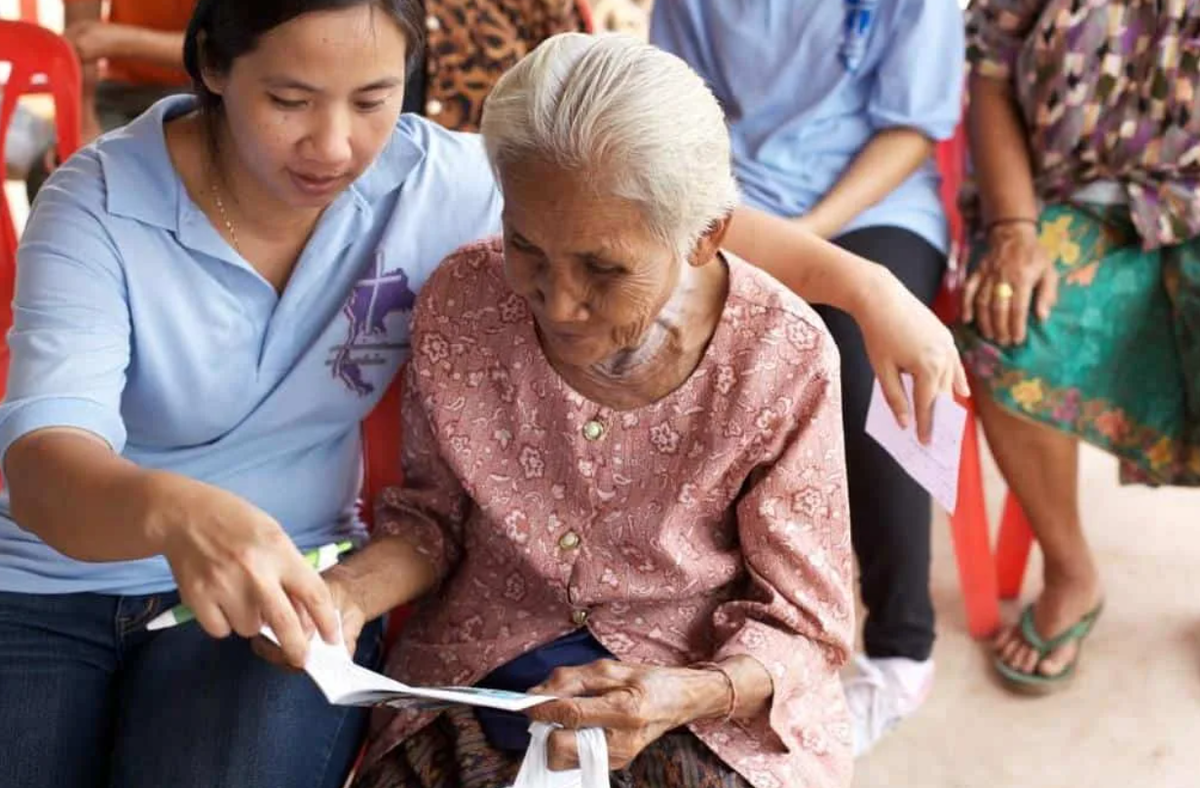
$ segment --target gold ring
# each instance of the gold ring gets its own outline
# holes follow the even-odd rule
[[[1000,282],[993,288],[992,297],[997,300],[1004,301],[1010,300],[1014,294],[1014,289],[1011,284],[1004,282]]]

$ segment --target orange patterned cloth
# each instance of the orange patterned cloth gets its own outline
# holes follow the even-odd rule
[[[403,682],[428,685],[473,684],[494,668],[584,625],[621,661],[678,666],[748,654],[763,663],[775,681],[770,714],[742,722],[706,721],[689,727],[707,746],[757,788],[835,788],[851,781],[850,731],[838,674],[853,644],[853,575],[836,348],[816,314],[782,285],[745,263],[728,256],[729,292],[720,323],[699,366],[681,387],[658,402],[629,411],[613,411],[570,389],[545,359],[528,305],[505,284],[501,242],[495,240],[467,247],[444,262],[422,291],[412,322],[412,357],[405,386],[404,487],[386,490],[376,521],[382,532],[405,536],[438,567],[441,586],[419,605],[390,657],[388,672]],[[406,710],[379,717],[366,760],[371,764],[430,721],[429,714]]]
[[[424,115],[451,130],[478,131],[483,103],[500,76],[546,39],[562,32],[585,31],[586,23],[577,0],[425,0],[427,37],[425,64],[426,78]]]
[[[183,33],[189,24],[196,0],[111,0],[107,18],[109,22],[161,31]],[[105,79],[137,85],[176,85],[185,86],[190,84],[190,78],[182,68],[172,68],[134,59],[111,59],[106,66]],[[81,0],[64,0],[69,3]]]

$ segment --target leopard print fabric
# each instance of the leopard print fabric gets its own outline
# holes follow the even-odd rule
[[[427,72],[425,114],[430,119],[450,129],[462,131],[478,131],[484,100],[499,77],[545,39],[561,32],[586,31],[586,23],[576,0],[426,0],[427,30],[426,68]]]

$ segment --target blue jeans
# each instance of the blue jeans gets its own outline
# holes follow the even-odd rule
[[[27,788],[208,788],[229,787],[339,788],[354,761],[365,729],[367,710],[329,705],[306,674],[282,670],[254,656],[246,639],[212,640],[194,622],[150,634],[144,623],[179,601],[176,593],[134,597],[89,594],[43,595],[0,592],[0,785]],[[356,661],[375,668],[381,653],[381,626],[375,621],[361,635]]]

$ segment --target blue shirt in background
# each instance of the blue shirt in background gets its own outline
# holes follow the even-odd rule
[[[415,294],[439,262],[458,246],[498,232],[501,201],[479,137],[448,132],[415,116],[402,116],[379,159],[324,212],[281,295],[226,243],[188,195],[168,156],[162,124],[193,107],[192,98],[176,97],[162,101],[133,123],[98,140],[58,169],[40,193],[20,246],[7,396],[0,410],[0,457],[21,436],[48,426],[74,427],[94,433],[138,466],[174,471],[234,492],[278,520],[301,549],[364,535],[353,510],[361,480],[360,422],[379,400],[408,351],[408,323]],[[13,523],[6,494],[0,496],[0,590],[38,593],[95,592],[132,595],[169,591],[175,584],[164,559],[92,564],[68,559]]]
[[[660,0],[652,6],[651,42],[683,58],[706,80],[725,109],[730,127],[735,168],[747,204],[789,218],[807,213],[834,184],[873,135],[888,128],[910,127],[938,141],[952,137],[960,116],[964,57],[963,19],[957,0]],[[882,201],[856,217],[841,233],[869,226],[892,225],[917,233],[942,251],[947,248],[947,227],[938,191],[940,182],[932,160]]]

